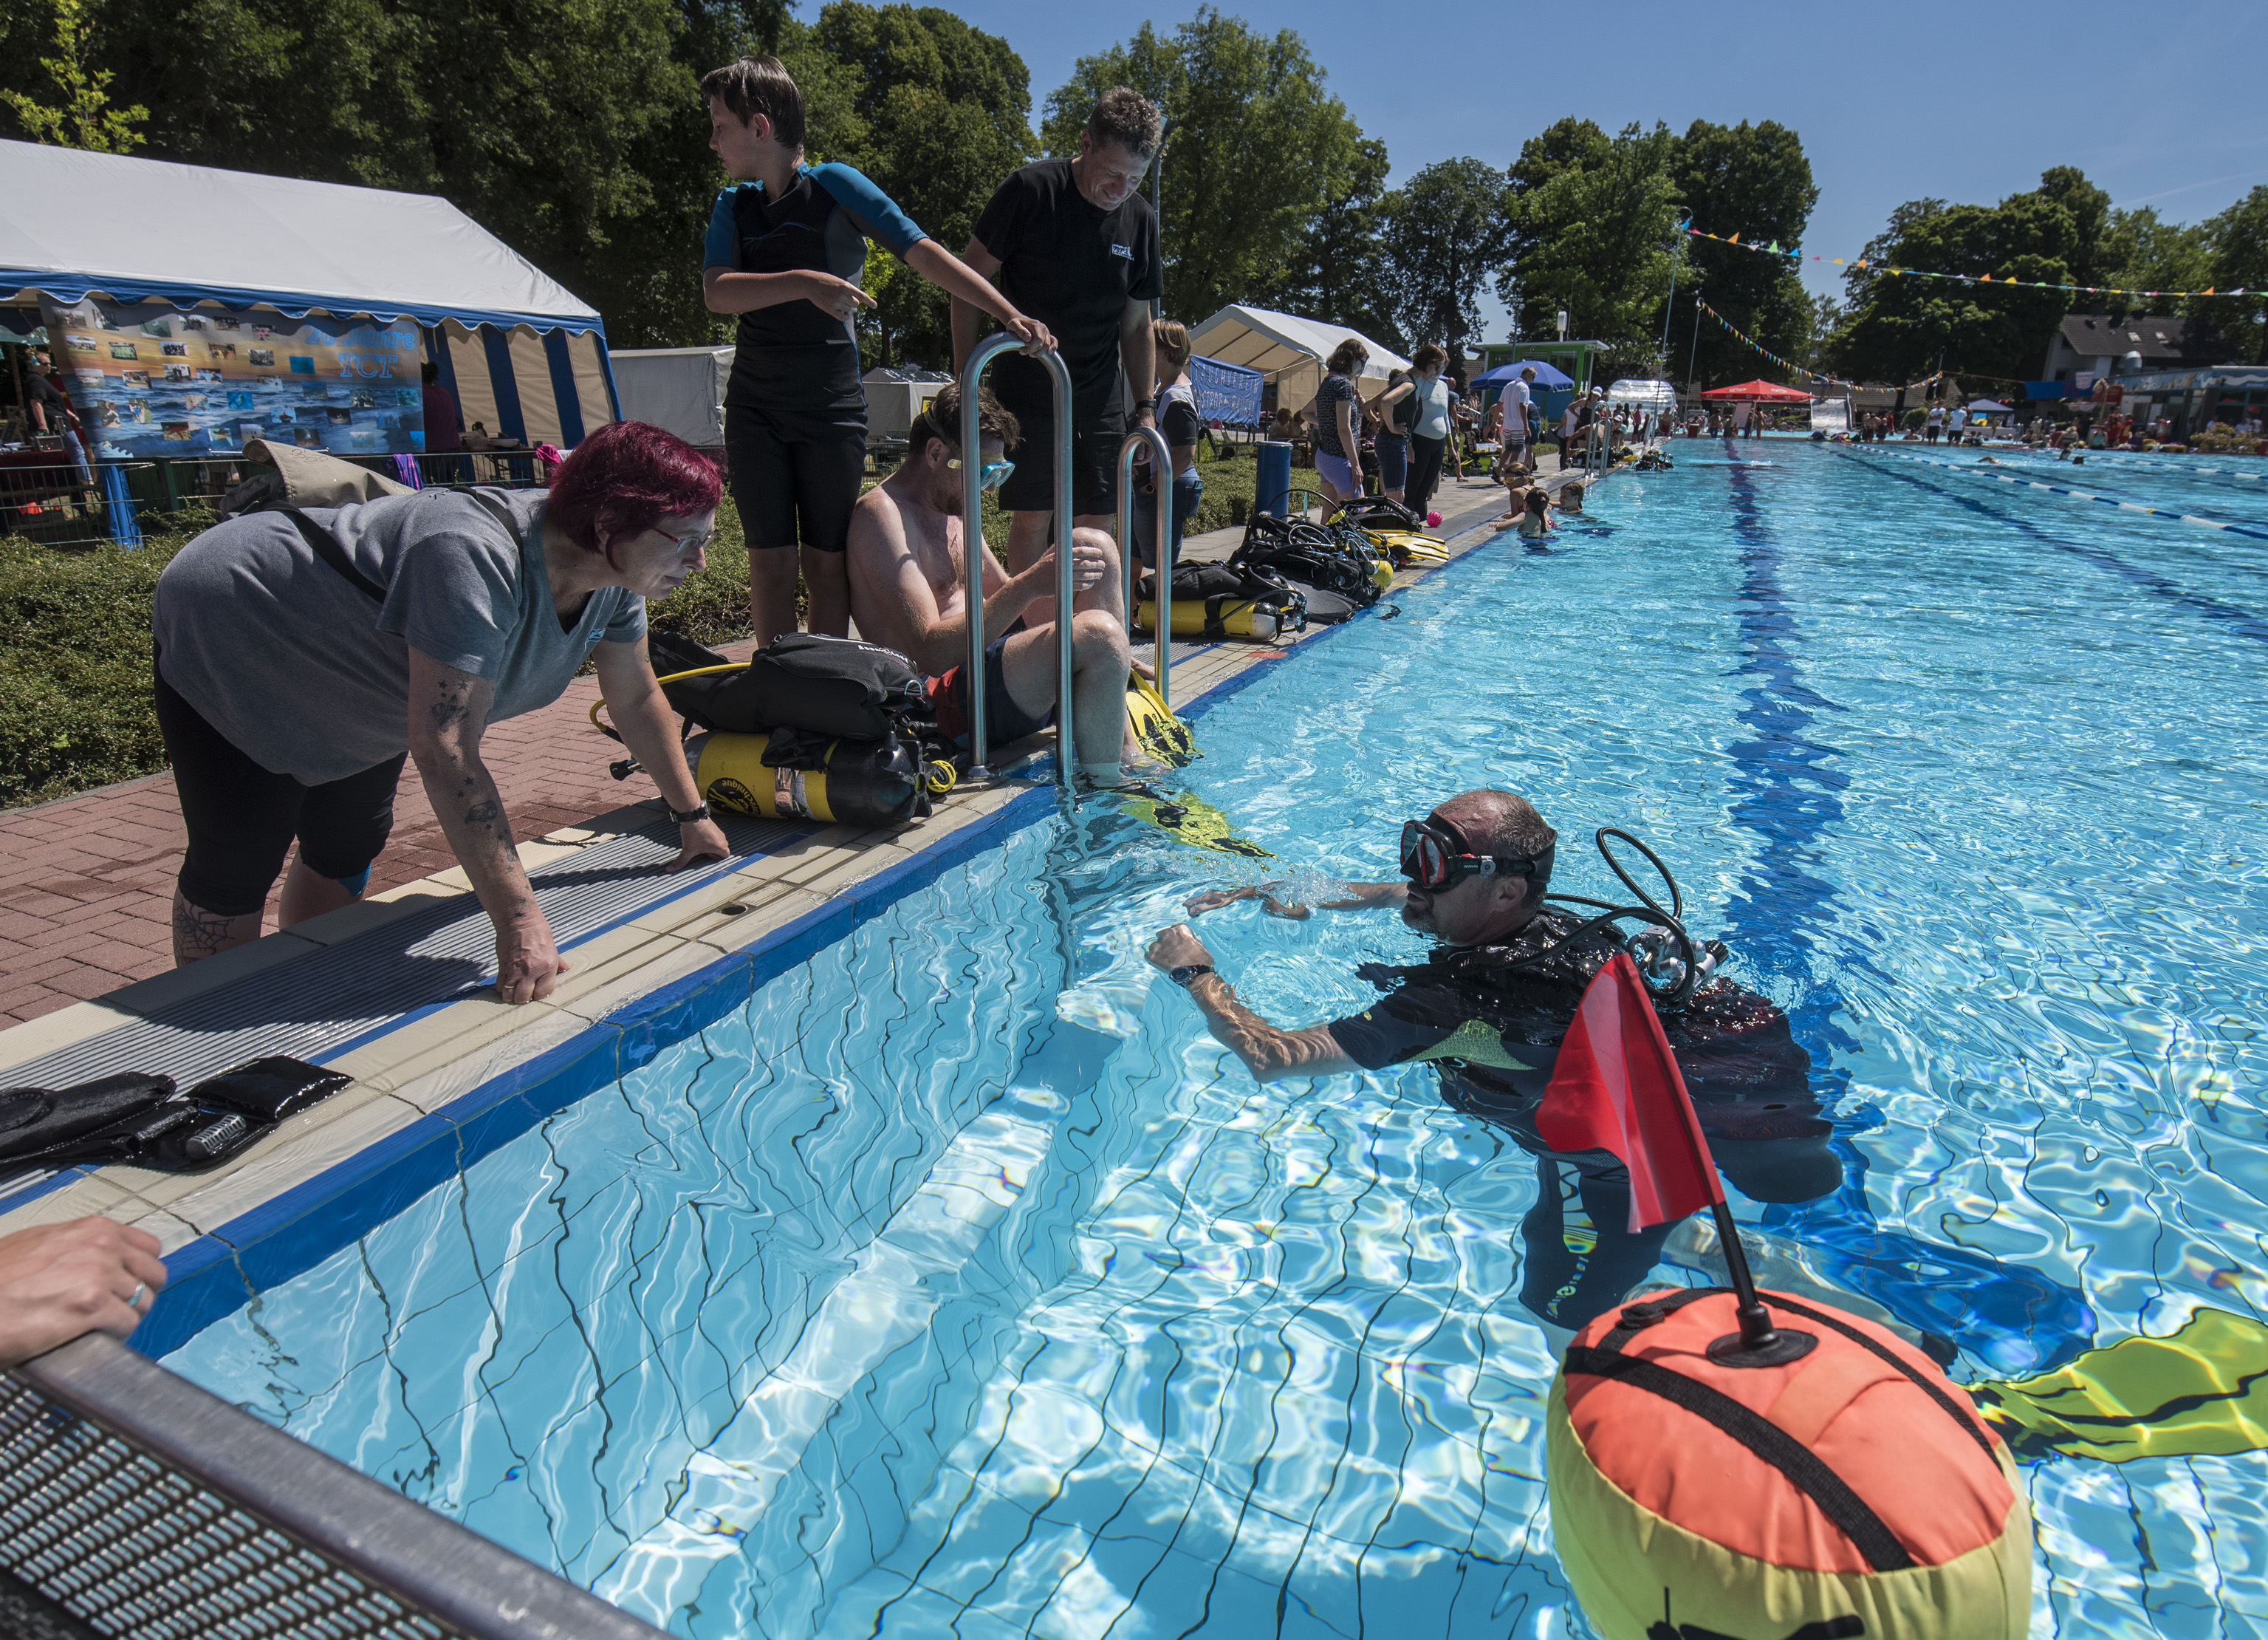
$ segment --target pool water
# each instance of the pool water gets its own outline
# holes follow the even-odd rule
[[[2268,986],[2268,576],[2250,542],[1863,453],[1779,442],[1678,443],[1678,470],[1608,482],[1588,519],[1535,547],[1499,539],[1205,710],[1187,787],[1274,861],[1186,847],[1108,798],[1027,828],[761,990],[751,1005],[529,1131],[332,1258],[194,1338],[168,1363],[410,1495],[685,1636],[1581,1636],[1544,1508],[1542,1422],[1554,1346],[1518,1301],[1538,1164],[1497,1130],[1445,1107],[1428,1067],[1256,1085],[1140,952],[1195,891],[1278,875],[1304,890],[1392,873],[1398,823],[1459,789],[1491,784],[1525,793],[1562,832],[1557,889],[1603,897],[1613,885],[1584,839],[1609,824],[1645,835],[1677,871],[1696,930],[1727,940],[1736,977],[1786,1008],[1835,1123],[1843,1188],[1808,1205],[1734,1204],[1742,1220],[1859,1309],[1957,1344],[1956,1378],[2012,1382],[2213,1311],[2261,1341]],[[2036,1636],[2268,1635],[2268,1457],[2031,1459]],[[1415,960],[1424,943],[1389,916],[1270,920],[1248,902],[1204,916],[1199,931],[1248,1006],[1294,1026],[1354,1012],[1376,997],[1357,964]],[[2245,486],[2135,469],[2159,494],[2239,508]],[[1702,1280],[1681,1256],[1657,1279]]]

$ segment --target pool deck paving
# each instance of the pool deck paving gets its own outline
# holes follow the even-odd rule
[[[741,953],[835,936],[859,921],[860,905],[992,843],[1005,809],[1048,786],[1020,776],[1053,748],[1051,732],[995,756],[1004,777],[990,787],[950,793],[926,823],[886,831],[840,825],[805,830],[681,883],[640,871],[653,903],[570,943],[573,969],[545,1002],[509,1008],[485,991],[417,1003],[320,1058],[355,1082],[277,1127],[215,1171],[183,1177],[122,1166],[71,1170],[37,1185],[0,1184],[0,1231],[98,1212],[144,1226],[170,1254],[204,1237],[226,1248],[281,1195],[433,1121],[468,1122],[482,1085],[605,1024],[621,1025],[641,1000]],[[219,1000],[239,1008],[290,987],[291,965],[350,941],[375,962],[398,959],[438,916],[477,913],[417,781],[403,782],[395,832],[364,901],[184,970],[171,968],[166,914],[183,836],[170,777],[161,775],[0,816],[7,865],[0,884],[0,1010],[18,1023],[0,1031],[0,1076],[154,1023],[195,1022]],[[596,681],[580,678],[552,707],[496,726],[484,746],[533,870],[571,861],[584,849],[630,846],[660,817],[647,782],[615,783],[606,765],[620,749],[589,727]],[[1293,645],[1176,645],[1173,694],[1182,706]],[[1438,502],[1454,557],[1489,541],[1502,491],[1478,482],[1445,485]],[[1225,557],[1240,531],[1191,538],[1189,557]]]

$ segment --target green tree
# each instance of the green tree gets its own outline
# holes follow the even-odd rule
[[[2097,286],[2118,282],[2110,277],[2116,265],[2116,250],[2110,241],[2112,226],[2110,196],[2089,181],[2077,166],[2054,166],[2042,174],[2038,195],[2063,206],[2072,218],[2074,231],[2072,249],[2065,259],[2077,284]]]
[[[2068,262],[2078,232],[2067,208],[2036,191],[2011,196],[1997,206],[1948,205],[1935,200],[1910,202],[1894,212],[1889,232],[1868,243],[1863,258],[1870,266],[1851,270],[1849,314],[1829,350],[1840,373],[1867,379],[1911,380],[1934,368],[1941,356],[1948,369],[2014,378],[2040,354],[2056,324],[2070,308],[2069,292],[2026,288],[2006,281],[2071,283]],[[1906,276],[1900,270],[1990,277],[1990,284]]]
[[[1306,247],[1314,219],[1348,190],[1360,133],[1299,34],[1287,30],[1268,37],[1204,4],[1168,38],[1145,23],[1130,41],[1078,63],[1071,79],[1049,98],[1042,139],[1054,155],[1072,154],[1095,96],[1114,85],[1129,85],[1160,104],[1168,130],[1160,181],[1167,314],[1190,322],[1279,284]]]
[[[1383,283],[1392,294],[1398,330],[1417,346],[1431,341],[1446,346],[1453,358],[1462,358],[1478,325],[1477,298],[1484,282],[1503,258],[1506,238],[1504,174],[1478,159],[1469,157],[1436,162],[1424,169],[1388,198],[1382,214]]]
[[[114,75],[107,69],[89,70],[89,28],[80,0],[53,0],[52,46],[56,55],[39,60],[62,104],[53,107],[18,89],[0,89],[0,100],[14,112],[26,133],[38,142],[99,151],[127,153],[147,139],[133,128],[148,121],[148,109],[139,104],[122,108],[113,107],[107,91]]]
[[[1731,127],[1696,120],[1676,144],[1672,167],[1678,203],[1697,227],[1721,238],[1738,231],[1744,247],[1800,246],[1819,194],[1798,134],[1771,121]],[[1703,239],[1686,240],[1688,266],[1680,290],[1697,290],[1726,319],[1767,348],[1794,359],[1808,356],[1818,314],[1792,260]],[[1718,325],[1702,326],[1695,373],[1705,383],[1720,385],[1756,378],[1763,361]],[[1683,354],[1672,349],[1681,369],[1695,351],[1690,344]],[[1681,313],[1690,327],[1690,313],[1680,294]]]
[[[808,46],[839,69],[858,129],[855,141],[827,154],[860,166],[932,238],[957,255],[968,242],[979,213],[999,183],[1031,155],[1029,76],[1024,62],[1004,39],[973,29],[954,13],[939,8],[834,0],[822,10]],[[949,353],[949,311],[945,294],[923,279],[882,277],[873,320],[887,351],[940,364]],[[824,73],[825,66],[799,58],[792,71]]]
[[[1294,255],[1275,278],[1255,286],[1251,297],[1262,306],[1326,319],[1406,351],[1408,344],[1396,322],[1395,297],[1387,282],[1388,266],[1381,247],[1383,224],[1387,214],[1385,181],[1390,169],[1387,148],[1381,141],[1359,138],[1342,188],[1310,219]]]
[[[2202,225],[2182,225],[2163,221],[2153,207],[2113,211],[2106,229],[2100,283],[2108,286],[2140,290],[2200,290],[2212,283],[2212,247],[2208,233]]]
[[[715,329],[698,298],[698,233],[718,181],[696,88],[697,72],[744,49],[747,21],[739,5],[713,0],[473,0],[441,14],[386,0],[332,0],[318,10],[287,0],[108,0],[94,17],[88,62],[116,75],[115,98],[147,107],[149,151],[155,157],[217,166],[442,195],[602,312],[617,345],[703,339]],[[0,90],[25,91],[29,67],[12,52],[21,30],[0,20]]]
[[[2231,342],[2233,357],[2246,362],[2260,362],[2268,342],[2268,324],[2264,324],[2260,298],[2268,292],[2268,185],[2256,185],[2243,198],[2202,225],[2204,237],[2210,248],[2208,283],[2217,292],[2244,290],[2257,299],[2249,307],[2218,296],[2202,300],[2197,307],[2215,316]]]
[[[1509,173],[1506,246],[1512,263],[1497,280],[1499,297],[1532,315],[1567,310],[1572,329],[1608,343],[1621,365],[1641,364],[1659,352],[1660,316],[1677,254],[1674,203],[1676,186],[1670,171],[1676,138],[1659,122],[1650,133],[1634,122],[1611,139],[1593,122],[1570,118],[1528,139]]]

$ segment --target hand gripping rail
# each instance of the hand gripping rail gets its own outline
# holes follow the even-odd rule
[[[248,1640],[320,1634],[350,1640],[662,1640],[660,1632],[530,1562],[232,1406],[106,1335],[96,1333],[0,1373],[0,1573],[64,1618],[55,1630],[162,1640],[224,1635]]]
[[[969,766],[963,783],[989,780],[983,568],[984,546],[981,517],[982,471],[978,399],[984,371],[998,354],[1022,345],[1014,336],[1004,332],[987,336],[974,348],[961,372],[964,582],[969,647],[964,684],[969,734]],[[1057,705],[1058,784],[1069,790],[1076,770],[1072,705],[1074,654],[1071,640],[1075,591],[1071,568],[1073,509],[1072,478],[1072,386],[1067,367],[1055,351],[1042,354],[1053,382],[1055,433],[1054,537],[1057,557],[1057,588],[1058,656]]]
[[[1138,427],[1126,435],[1120,452],[1117,484],[1117,536],[1123,560],[1125,609],[1130,638],[1138,606],[1138,556],[1135,549],[1132,518],[1134,457],[1146,447],[1157,497],[1153,558],[1157,598],[1153,615],[1156,682],[1160,697],[1170,712],[1172,698],[1169,681],[1172,617],[1171,592],[1174,565],[1171,554],[1172,529],[1172,454],[1162,435],[1153,428]]]

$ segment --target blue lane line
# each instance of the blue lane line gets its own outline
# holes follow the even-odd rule
[[[1782,556],[1758,509],[1755,480],[1744,466],[1729,468],[1734,530],[1742,550],[1740,633],[1744,654],[1737,671],[1753,681],[1738,719],[1753,735],[1727,749],[1738,767],[1730,785],[1741,796],[1734,809],[1734,821],[1764,838],[1764,847],[1741,883],[1748,909],[1735,912],[1734,938],[1783,957],[1814,949],[1814,931],[1836,920],[1836,889],[1814,871],[1825,828],[1845,817],[1839,794],[1849,787],[1849,775],[1832,765],[1844,752],[1813,735],[1817,716],[1847,710],[1809,686],[1800,657],[1801,629],[1778,578]],[[1830,998],[1806,1010],[1823,1018],[1835,1006]]]
[[[2268,529],[2161,509],[2146,504],[2001,472],[1984,470],[1976,464],[1955,462],[1892,452],[1888,454],[1893,459],[1942,468],[1973,477],[1985,478],[2012,485],[2036,489],[2076,499],[2088,501],[2194,526],[2268,541]]]
[[[2038,543],[2078,558],[2145,588],[2154,595],[2228,626],[2239,634],[2257,642],[2268,643],[2268,621],[2249,610],[2187,589],[2163,576],[2132,565],[2103,550],[2064,540],[2021,517],[1989,507],[1981,501],[1915,475],[1874,467],[1881,475],[1904,482],[2019,531]]]

